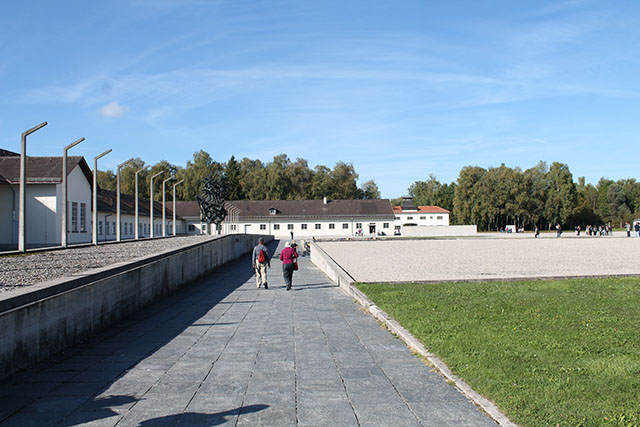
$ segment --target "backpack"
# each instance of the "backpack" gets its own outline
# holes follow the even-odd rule
[[[259,252],[258,257],[258,262],[262,264],[264,264],[266,261],[266,256],[264,252],[265,251],[261,249]]]

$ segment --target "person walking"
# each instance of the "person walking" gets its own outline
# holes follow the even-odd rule
[[[298,256],[297,252],[290,242],[287,242],[284,249],[280,252],[280,259],[282,262],[282,266],[284,279],[286,286],[287,291],[291,290],[292,286],[292,281],[293,271],[297,269],[297,260]]]
[[[252,267],[256,275],[256,280],[257,288],[260,288],[263,284],[265,289],[268,289],[267,276],[267,267],[270,267],[270,258],[267,247],[264,244],[264,239],[259,237],[258,244],[254,248],[252,254]]]
[[[538,238],[538,237],[540,233],[539,227],[536,224],[534,232],[534,237],[537,238]]]
[[[634,229],[636,233],[636,237],[640,237],[640,222],[636,222],[634,225]]]
[[[631,237],[631,225],[627,222],[625,225],[625,226],[627,237]]]

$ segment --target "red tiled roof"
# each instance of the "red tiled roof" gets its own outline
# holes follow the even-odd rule
[[[438,206],[419,206],[418,205],[417,210],[418,213],[449,213],[451,212],[447,210]],[[403,213],[402,208],[399,206],[394,206],[393,209],[394,213]],[[417,212],[415,211],[404,211],[404,213],[412,213]]]

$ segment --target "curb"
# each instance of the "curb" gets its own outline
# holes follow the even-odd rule
[[[338,286],[346,293],[352,297],[369,313],[377,320],[384,324],[391,332],[395,334],[411,349],[429,361],[442,376],[454,384],[459,391],[487,413],[495,422],[502,426],[517,427],[515,423],[511,422],[505,415],[500,412],[496,405],[475,391],[462,379],[454,375],[446,364],[435,355],[427,350],[422,343],[390,316],[376,305],[362,292],[353,285],[353,278],[322,249],[315,243],[312,247],[313,262],[335,283],[334,276],[338,278]],[[316,261],[319,254],[323,259],[323,264],[330,263],[327,267],[337,270],[329,274]],[[344,280],[345,276],[352,280]]]

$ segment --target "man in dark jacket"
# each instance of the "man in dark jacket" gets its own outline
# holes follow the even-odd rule
[[[264,239],[259,237],[258,245],[255,246],[252,253],[252,268],[254,269],[256,276],[256,282],[258,289],[263,284],[265,289],[268,289],[267,278],[267,267],[270,267],[270,258],[267,247],[264,244]],[[263,253],[264,261],[260,263],[261,252]]]

